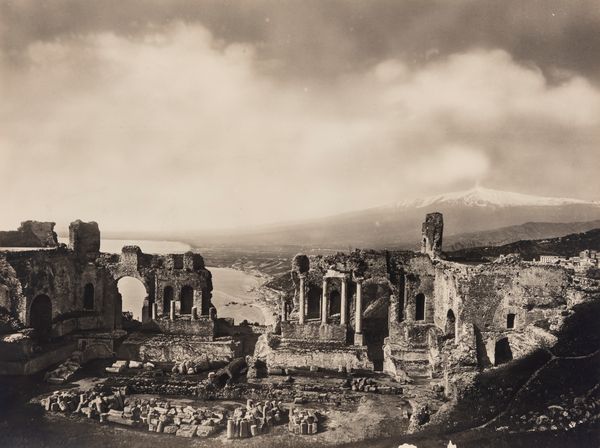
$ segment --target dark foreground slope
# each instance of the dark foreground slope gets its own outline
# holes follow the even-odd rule
[[[447,410],[441,410],[421,432],[395,441],[380,441],[371,446],[395,447],[402,443],[411,443],[420,448],[443,447],[451,440],[461,448],[520,448],[528,448],[533,446],[562,448],[579,447],[600,447],[600,324],[600,296],[593,301],[575,306],[560,333],[558,341],[550,350],[540,350],[526,357],[481,373],[457,404],[448,403]]]

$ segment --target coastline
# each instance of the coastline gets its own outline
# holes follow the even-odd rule
[[[271,325],[275,323],[274,309],[265,297],[265,292],[261,291],[265,281],[264,277],[231,267],[218,267],[206,266],[213,275],[213,303],[217,309],[217,316],[222,317],[233,317],[237,325],[245,319],[251,322],[256,320],[256,315],[254,309],[262,315],[261,325]]]

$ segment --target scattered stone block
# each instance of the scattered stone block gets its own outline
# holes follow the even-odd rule
[[[197,425],[196,435],[200,437],[209,437],[217,433],[219,428],[215,426]]]
[[[177,436],[190,438],[194,436],[196,433],[197,429],[197,425],[183,425],[181,426],[180,426],[176,433]]]
[[[175,434],[179,428],[175,425],[165,425],[163,429],[163,433],[168,434]]]

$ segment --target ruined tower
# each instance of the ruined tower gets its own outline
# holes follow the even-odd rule
[[[100,231],[97,222],[83,222],[80,220],[76,220],[69,225],[69,248],[79,255],[85,257],[88,253],[97,254],[100,250]]]
[[[442,251],[443,223],[443,213],[435,212],[426,215],[425,221],[422,226],[422,239],[421,252],[428,255],[432,258],[438,258]]]

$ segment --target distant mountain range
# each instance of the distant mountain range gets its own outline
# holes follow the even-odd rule
[[[477,246],[503,244],[524,239],[553,237],[600,227],[600,203],[578,199],[542,197],[477,187],[470,190],[399,202],[384,206],[291,224],[265,226],[243,231],[233,231],[218,235],[201,235],[189,242],[195,245],[258,246],[294,246],[329,249],[368,248],[415,248],[420,240],[420,229],[426,213],[437,211],[444,214],[444,249],[449,250]]]

